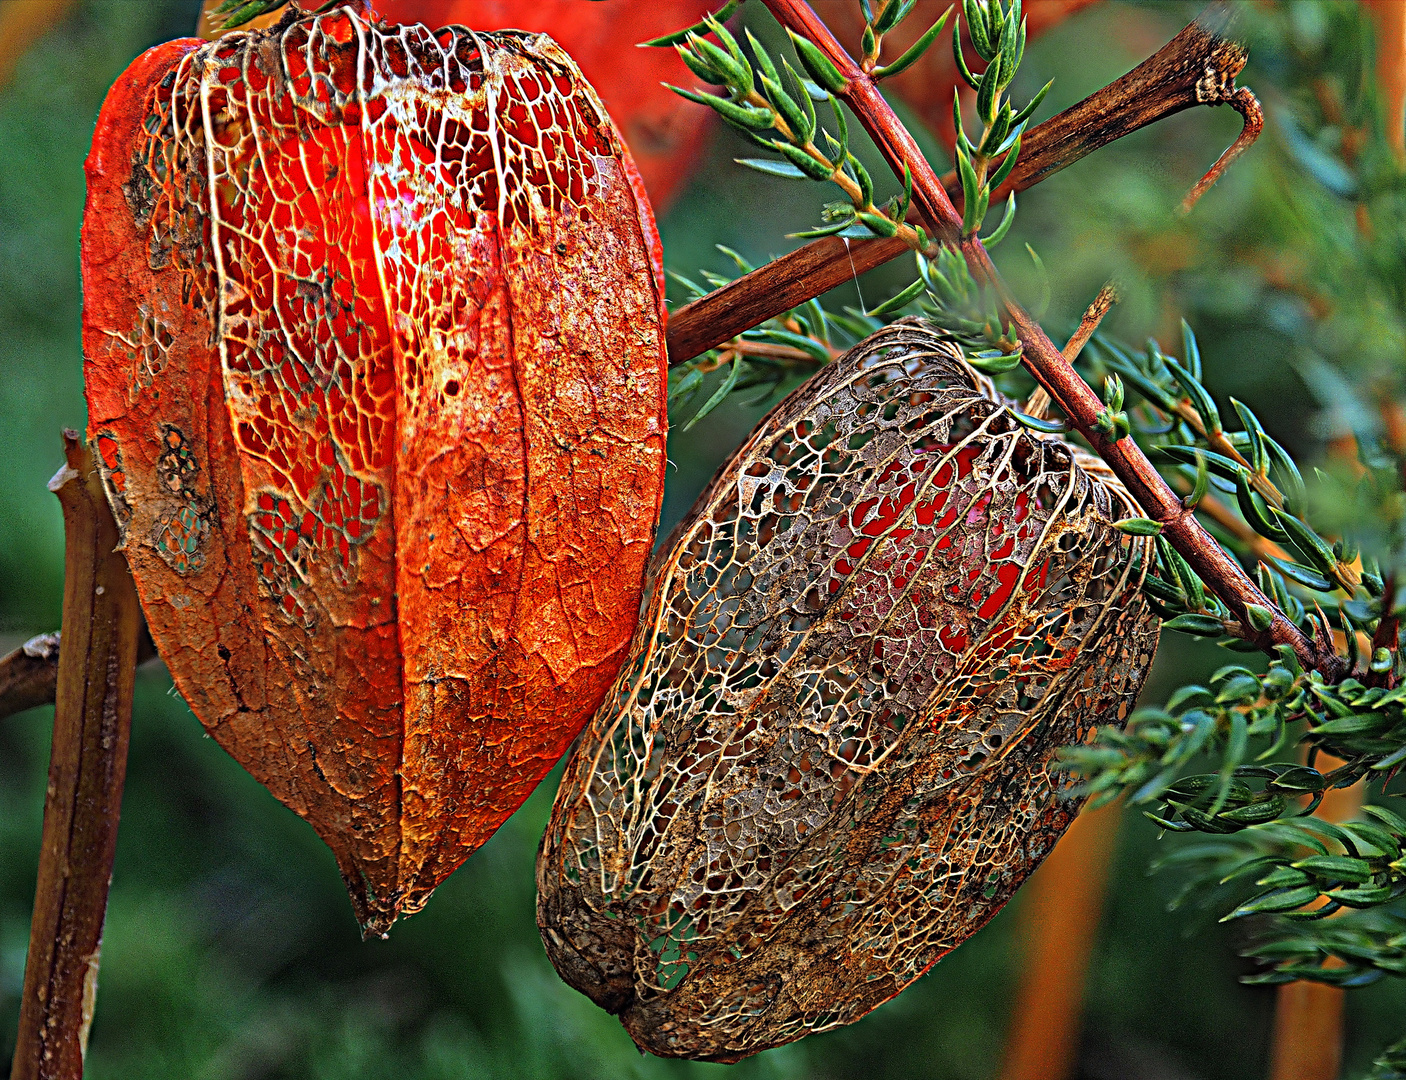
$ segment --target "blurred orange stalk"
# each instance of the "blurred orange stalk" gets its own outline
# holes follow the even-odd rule
[[[1077,1058],[1086,974],[1103,909],[1108,875],[1120,822],[1121,804],[1115,803],[1081,815],[1024,888],[1020,913],[1025,949],[1021,964],[1022,980],[1016,995],[1000,1080],[1063,1080],[1072,1075]]]
[[[1399,165],[1406,167],[1406,4],[1399,0],[1367,0],[1377,28],[1377,80],[1385,108],[1386,137]]]
[[[1269,1080],[1336,1080],[1340,1073],[1343,1042],[1344,989],[1302,980],[1280,986],[1277,997],[1271,1047]],[[1333,823],[1354,817],[1362,805],[1364,786],[1359,782],[1346,789],[1332,789],[1326,794],[1315,815]],[[1321,753],[1315,767],[1324,772],[1340,766],[1342,761]]]

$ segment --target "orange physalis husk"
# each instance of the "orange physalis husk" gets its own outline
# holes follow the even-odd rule
[[[419,910],[435,886],[506,819],[556,761],[613,681],[632,634],[663,487],[666,369],[659,242],[649,207],[617,131],[570,58],[546,36],[371,24],[344,9],[210,42],[172,41],[139,57],[109,92],[95,132],[83,233],[85,374],[91,429],[152,635],[178,687],[211,734],[282,801],[309,821],[335,852],[365,931],[384,932],[397,915]]]
[[[627,664],[570,758],[538,859],[539,923],[548,955],[564,979],[620,1018],[639,1047],[659,1055],[728,1062],[857,1019],[901,990],[990,919],[1053,846],[1080,806],[1053,760],[1055,750],[1127,715],[1152,662],[1159,626],[1139,591],[1152,540],[1123,534],[1112,523],[1139,511],[1103,465],[1061,439],[1026,431],[991,385],[935,330],[908,319],[878,333],[823,370],[772,413],[717,476],[652,565],[644,614]]]

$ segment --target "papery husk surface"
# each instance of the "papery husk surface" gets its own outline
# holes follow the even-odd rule
[[[666,426],[663,282],[657,231],[636,172],[604,109],[569,57],[546,36],[372,24],[343,9],[220,40],[170,42],[140,56],[109,92],[95,134],[83,231],[85,377],[90,426],[152,635],[181,692],[210,733],[284,803],[309,820],[335,853],[364,929],[379,932],[422,905],[434,887],[507,818],[560,756],[614,679],[633,630],[662,491]]]
[[[639,1046],[655,1054],[726,1062],[855,1020],[895,994],[988,921],[1049,851],[1080,808],[1054,751],[1128,715],[1153,659],[1159,628],[1139,589],[1152,542],[1112,527],[1139,509],[1103,465],[1060,439],[1023,429],[991,385],[934,328],[908,319],[876,334],[816,375],[769,416],[716,478],[656,558],[632,656],[570,758],[538,858],[539,924],[548,955],[564,979],[620,1018]]]

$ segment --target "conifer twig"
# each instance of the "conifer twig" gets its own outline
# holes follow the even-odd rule
[[[64,432],[66,463],[50,483],[63,508],[65,529],[64,630],[59,660],[54,728],[35,902],[11,1080],[80,1080],[88,1033],[93,1013],[102,930],[115,848],[129,737],[135,669],[142,619],[134,583],[119,547],[118,531],[87,445],[75,431]]]
[[[1109,438],[1100,425],[1107,420],[1107,407],[1071,366],[1044,331],[1007,289],[977,234],[963,235],[963,221],[933,170],[872,79],[840,45],[805,0],[763,0],[783,27],[812,41],[845,81],[838,95],[861,122],[897,177],[911,170],[913,189],[912,201],[933,236],[963,255],[974,278],[993,287],[1023,348],[1022,362],[1116,475],[1170,543],[1246,627],[1251,626],[1248,607],[1255,604],[1273,614],[1268,629],[1254,632],[1250,640],[1267,652],[1287,643],[1302,663],[1335,680],[1343,674],[1344,663],[1334,652],[1306,636],[1255,584],[1238,563],[1211,537],[1130,437]]]
[[[1121,137],[1191,107],[1235,103],[1235,79],[1246,63],[1246,49],[1221,35],[1222,26],[1203,19],[1189,24],[1162,48],[1125,75],[1066,110],[1030,129],[1022,140],[1020,156],[1009,178],[992,193],[993,206],[1011,192],[1023,191]],[[667,329],[670,364],[680,364],[777,315],[911,250],[898,238],[847,241],[824,236],[672,312]],[[1247,142],[1244,133],[1207,174],[1212,183]],[[962,186],[955,170],[942,177],[943,188],[959,205]],[[1196,187],[1210,187],[1205,178]]]

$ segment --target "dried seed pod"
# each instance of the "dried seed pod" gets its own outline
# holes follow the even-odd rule
[[[377,931],[422,905],[434,887],[509,816],[558,758],[612,683],[633,632],[663,484],[666,374],[659,239],[637,176],[605,111],[568,56],[545,36],[369,24],[346,9],[212,42],[173,41],[141,56],[110,91],[95,134],[83,235],[85,377],[91,427],[152,635],[187,702],[218,741],[289,807],[308,819],[335,852],[364,928]]]
[[[1138,590],[1150,540],[1123,535],[1110,524],[1138,509],[1102,464],[1060,440],[1023,430],[989,383],[929,326],[908,320],[881,331],[829,366],[773,412],[715,479],[656,560],[631,658],[570,759],[538,860],[539,922],[548,954],[564,979],[619,1016],[639,1046],[656,1054],[727,1062],[856,1019],[894,995],[986,922],[1044,857],[1078,810],[1050,761],[1054,750],[1128,714],[1153,658],[1159,627]]]

